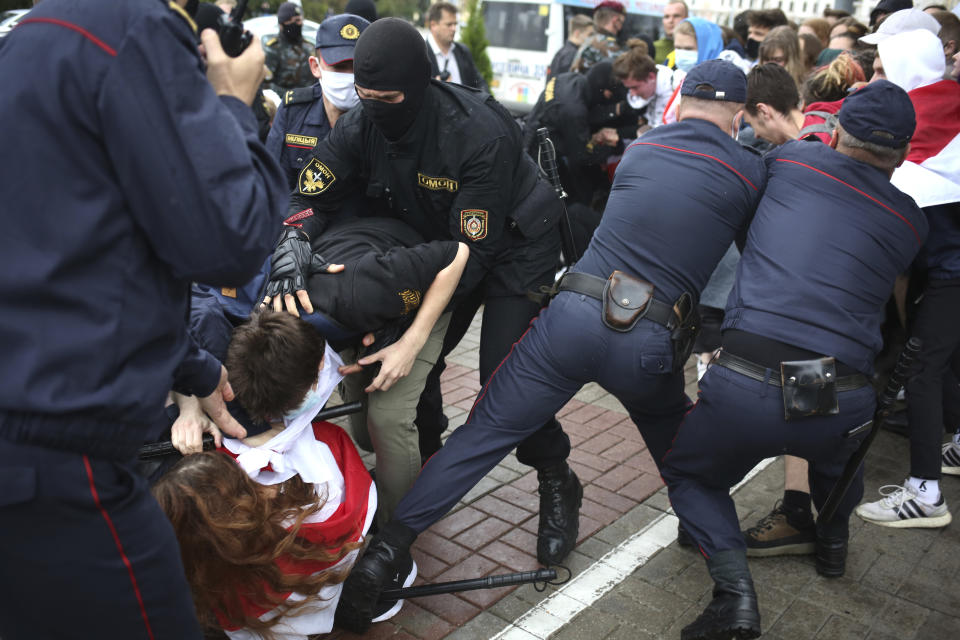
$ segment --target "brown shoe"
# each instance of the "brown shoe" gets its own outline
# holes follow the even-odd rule
[[[802,516],[796,517],[785,509],[779,500],[771,513],[759,520],[757,524],[743,533],[747,549],[747,557],[764,557],[784,555],[799,555],[815,553],[816,539],[816,528],[812,517],[805,513],[807,523]]]

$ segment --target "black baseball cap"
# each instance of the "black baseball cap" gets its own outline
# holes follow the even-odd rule
[[[321,24],[317,32],[316,47],[325,63],[329,65],[334,65],[354,58],[354,51],[355,45],[361,34],[370,24],[367,20],[359,16],[351,14],[339,14],[325,19]]]
[[[846,97],[843,101],[839,114],[839,123],[847,133],[862,141],[896,149],[903,148],[911,139],[917,123],[914,108],[908,95],[904,90],[888,80],[875,80]]]
[[[740,103],[746,103],[747,85],[746,76],[739,68],[730,62],[723,60],[716,59],[703,62],[693,67],[684,78],[681,88],[681,95],[707,100],[713,100]]]
[[[278,7],[277,14],[278,23],[282,24],[287,22],[295,16],[302,15],[301,12],[300,7],[292,2],[284,2]]]

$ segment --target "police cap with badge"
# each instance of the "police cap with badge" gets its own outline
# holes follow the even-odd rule
[[[355,45],[360,35],[370,23],[362,17],[351,14],[340,14],[325,19],[320,25],[317,32],[315,48],[318,55],[326,65],[332,66],[353,59]],[[288,105],[311,102],[315,99],[313,87],[305,87],[287,91],[283,98],[284,104]],[[352,91],[352,79],[348,86],[343,88]]]
[[[316,40],[316,49],[326,65],[335,65],[341,62],[353,59],[355,45],[361,34],[370,24],[367,20],[359,16],[351,14],[340,14],[329,18],[323,21],[318,30]]]

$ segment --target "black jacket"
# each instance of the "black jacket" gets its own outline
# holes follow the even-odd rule
[[[454,54],[460,73],[463,86],[474,88],[486,92],[490,91],[485,81],[479,73],[476,67],[468,47],[454,41],[453,46]],[[436,78],[441,73],[436,56],[430,46],[429,42],[424,41],[431,65],[431,77]]]
[[[573,61],[578,50],[578,46],[568,40],[557,52],[552,60],[548,69],[547,80],[560,74],[569,72]]]
[[[522,294],[530,281],[550,266],[531,259],[525,248],[545,237],[558,241],[557,224],[563,208],[546,183],[538,180],[537,168],[522,146],[520,129],[509,114],[491,96],[453,84],[432,80],[418,116],[410,130],[398,142],[389,142],[369,120],[362,107],[350,110],[338,120],[330,134],[317,145],[313,157],[303,167],[291,203],[291,213],[312,209],[313,215],[303,221],[303,228],[312,238],[323,231],[348,197],[361,192],[378,201],[370,204],[381,213],[407,222],[428,241],[454,239],[470,245],[470,257],[457,294],[472,290],[491,272],[507,294]]]

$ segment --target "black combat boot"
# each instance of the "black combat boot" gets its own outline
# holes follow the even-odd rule
[[[818,536],[816,540],[815,554],[815,566],[818,574],[828,578],[836,578],[844,576],[848,545],[846,538],[827,538]]]
[[[579,510],[582,503],[583,490],[579,479],[566,463],[538,470],[540,502],[540,516],[538,530],[537,555],[538,561],[545,566],[557,565],[570,553],[576,544],[579,527]]]
[[[761,629],[757,598],[747,564],[745,552],[738,550],[720,551],[707,560],[708,570],[715,583],[712,601],[696,620],[682,630],[681,640],[708,640],[733,638],[748,639],[760,637]]]
[[[381,533],[373,537],[370,543],[347,577],[335,614],[335,625],[357,634],[363,634],[368,630],[374,617],[380,615],[378,604],[382,590],[389,586],[403,586],[414,565],[410,555],[410,547],[416,538],[416,532],[402,524],[392,521],[386,525]]]
[[[816,529],[815,556],[815,567],[818,574],[828,578],[838,578],[844,575],[847,555],[849,534],[848,519],[836,516],[829,522],[817,522]]]

